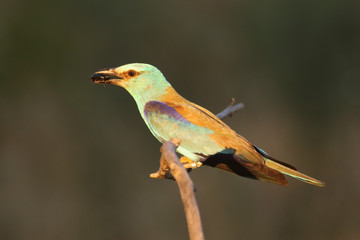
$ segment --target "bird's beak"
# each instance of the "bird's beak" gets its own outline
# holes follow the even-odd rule
[[[123,78],[114,72],[114,69],[110,68],[108,69],[103,69],[99,71],[94,73],[91,78],[92,79],[94,83],[111,84],[119,85],[120,82]]]

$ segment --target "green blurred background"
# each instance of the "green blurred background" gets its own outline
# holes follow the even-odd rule
[[[359,143],[360,137],[360,7],[359,1],[265,1],[180,1],[84,1],[80,0],[48,1],[2,0],[0,12],[0,239],[32,240],[45,239],[186,239],[188,234],[177,186],[174,182],[149,179],[149,173],[157,171],[160,145],[147,129],[140,116],[134,101],[126,91],[118,87],[93,85],[89,78],[92,73],[104,67],[113,67],[132,62],[145,62],[157,66],[182,95],[216,113],[222,110],[233,97],[245,103],[246,108],[225,121],[234,129],[278,159],[292,164],[302,171],[327,183],[326,188],[319,188],[291,179],[287,187],[246,179],[208,167],[203,167],[190,173],[197,188],[197,195],[207,239],[360,239]]]

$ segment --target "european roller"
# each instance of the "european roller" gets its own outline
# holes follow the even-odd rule
[[[288,185],[284,174],[313,185],[324,186],[323,182],[301,173],[289,164],[277,160],[270,156],[264,151],[254,145],[238,134],[216,116],[206,109],[187,100],[179,95],[157,68],[149,64],[133,63],[114,68],[103,69],[93,74],[91,78],[95,83],[111,84],[123,87],[130,93],[135,100],[141,116],[153,135],[162,143],[176,137],[181,142],[177,150],[182,156],[180,160],[186,168],[194,168],[204,165],[215,167],[246,177],[284,185]]]

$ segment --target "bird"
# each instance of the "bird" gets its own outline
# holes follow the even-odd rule
[[[278,160],[270,156],[262,149],[254,145],[237,133],[210,111],[182,97],[170,84],[159,69],[149,64],[141,63],[131,63],[114,68],[106,68],[94,73],[90,78],[94,83],[115,85],[123,88],[131,94],[136,103],[141,116],[152,134],[162,143],[174,138],[181,142],[176,151],[182,155],[180,159],[185,168],[192,169],[205,165],[218,168],[244,177],[282,185],[289,185],[284,175],[290,176],[301,181],[317,186],[325,186],[324,182],[303,174],[290,164]]]

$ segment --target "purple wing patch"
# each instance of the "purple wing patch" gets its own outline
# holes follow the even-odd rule
[[[146,103],[144,107],[144,114],[148,121],[148,119],[149,115],[153,113],[161,114],[166,115],[174,119],[184,123],[190,123],[189,121],[177,112],[174,108],[169,106],[165,103],[158,101],[150,101]]]

